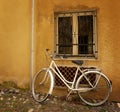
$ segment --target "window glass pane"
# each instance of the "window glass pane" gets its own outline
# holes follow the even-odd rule
[[[79,43],[78,48],[78,53],[81,54],[93,54],[93,16],[91,15],[88,15],[84,16],[78,16],[78,45]]]
[[[58,53],[61,54],[72,54],[72,18],[70,17],[59,17],[58,20]]]

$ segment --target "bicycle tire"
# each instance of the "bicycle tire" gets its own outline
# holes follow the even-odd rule
[[[80,90],[78,91],[77,92],[81,100],[85,103],[91,106],[97,106],[101,105],[107,101],[110,93],[112,90],[111,84],[108,78],[102,73],[98,71],[90,71],[86,72],[78,78],[76,85],[76,88]],[[78,88],[82,88],[81,90]]]
[[[50,69],[44,68],[40,70],[34,77],[32,83],[32,94],[34,99],[38,102],[40,102],[40,103],[45,101],[51,94],[52,93],[54,84],[53,85],[54,81],[53,77],[50,71],[48,70]]]

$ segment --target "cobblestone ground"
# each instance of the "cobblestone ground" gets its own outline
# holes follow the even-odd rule
[[[78,100],[73,99],[69,101],[66,101],[64,96],[62,97],[52,96],[43,104],[38,103],[35,101],[34,100],[31,94],[28,89],[22,89],[17,87],[14,83],[9,82],[5,82],[2,84],[0,84],[0,112],[120,112],[120,103],[115,101],[109,101],[104,104],[104,105],[96,107],[92,107],[84,104],[81,102],[76,101]]]

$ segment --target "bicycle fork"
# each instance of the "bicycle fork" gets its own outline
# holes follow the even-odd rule
[[[54,78],[52,73],[50,69],[48,69],[47,72],[49,73],[51,81],[51,85],[49,91],[49,95],[51,95],[54,87]]]

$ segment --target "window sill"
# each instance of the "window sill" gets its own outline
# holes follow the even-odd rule
[[[56,55],[54,59],[57,60],[97,60],[98,58],[94,56],[80,56],[76,55],[72,56],[66,55]]]

